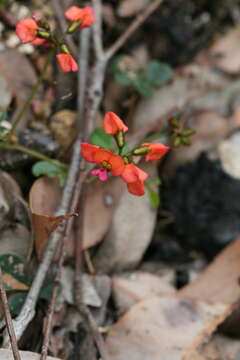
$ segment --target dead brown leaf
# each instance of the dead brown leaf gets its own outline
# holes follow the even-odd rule
[[[240,26],[237,26],[229,31],[223,36],[218,39],[214,44],[210,50],[210,55],[213,59],[214,65],[226,72],[232,74],[236,74],[240,72]]]
[[[131,360],[147,360],[145,359],[157,360],[161,359],[168,360],[184,360],[188,352],[192,352],[217,326],[226,317],[230,310],[230,306],[219,303],[212,304],[188,299],[182,299],[177,296],[170,296],[168,297],[154,297],[134,305],[116,324],[111,327],[107,337],[106,344],[111,360],[123,360],[127,358],[131,358]]]
[[[221,302],[227,304],[236,304],[240,299],[240,288],[239,284],[240,264],[239,260],[240,256],[240,238],[238,238],[220,253],[210,265],[205,270],[200,277],[179,291],[179,295],[183,297],[192,298],[201,301]]]
[[[29,93],[34,85],[36,81],[36,75],[34,70],[31,64],[25,55],[14,49],[7,49],[0,52],[0,74],[6,81],[10,89],[12,94],[16,99],[18,110],[26,99]],[[29,112],[27,112],[26,115],[21,123],[20,127],[24,127],[29,116]],[[21,69],[21,71],[18,70]]]
[[[68,219],[76,214],[70,214],[59,216],[54,216],[58,203],[60,198],[61,190],[57,179],[51,179],[47,177],[41,177],[35,181],[30,191],[29,200],[30,208],[32,216],[32,225],[34,236],[34,240],[37,254],[40,259],[50,235],[62,221]]]
[[[19,281],[10,274],[6,273],[2,275],[2,279],[5,285],[9,286],[12,289],[16,290],[20,290],[24,291],[29,289],[29,287],[23,283]]]
[[[124,273],[119,275],[114,275],[112,279],[113,291],[113,295],[117,308],[121,313],[126,311],[133,305],[140,301],[148,298],[154,296],[160,296],[172,294],[175,292],[175,288],[165,281],[159,276],[154,275],[146,272],[137,271],[137,272],[128,273]]]

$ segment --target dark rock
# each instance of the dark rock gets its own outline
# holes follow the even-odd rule
[[[207,158],[206,154],[202,154],[195,162],[187,164],[179,168],[172,179],[171,179],[164,196],[164,207],[171,211],[174,216],[174,222],[172,229],[182,243],[198,250],[202,251],[210,258],[232,241],[240,232],[240,180],[234,179],[223,171],[218,161],[213,161]]]

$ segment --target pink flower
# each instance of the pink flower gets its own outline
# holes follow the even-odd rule
[[[65,72],[72,72],[70,71],[76,72],[78,69],[78,65],[74,59],[71,54],[59,53],[61,54],[56,55],[56,57],[62,71]]]
[[[94,16],[93,8],[91,7],[80,8],[75,6],[71,6],[65,13],[65,16],[69,21],[74,22],[79,21],[80,23],[79,27],[82,29],[83,28],[90,27],[93,23],[95,19],[95,14]]]
[[[106,181],[108,177],[107,170],[106,168],[102,168],[100,169],[96,169],[91,171],[91,174],[94,176],[98,176],[99,180],[104,182],[105,181]]]

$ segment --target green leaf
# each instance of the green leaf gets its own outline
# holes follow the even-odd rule
[[[130,152],[129,145],[127,144],[125,144],[121,151],[121,156],[125,156],[126,155]]]
[[[145,79],[141,78],[137,78],[132,81],[132,84],[139,93],[144,97],[148,98],[152,96],[154,92],[154,88],[151,84],[150,82]]]
[[[56,164],[45,161],[39,161],[34,164],[32,168],[32,172],[34,176],[47,175],[52,178],[53,177],[59,177],[60,181],[60,185],[63,186],[65,182],[67,175],[67,170],[66,166],[58,161],[55,161]]]
[[[90,137],[90,142],[91,144],[99,146],[105,149],[109,149],[111,150],[113,146],[113,139],[111,135],[105,133],[103,129],[101,128],[96,128],[92,133]]]
[[[160,197],[157,191],[153,190],[151,187],[147,187],[149,196],[150,203],[153,208],[158,208],[160,204]]]
[[[146,72],[145,77],[146,75],[146,80],[155,86],[160,86],[164,84],[169,80],[171,79],[172,75],[172,70],[170,66],[166,63],[160,62],[156,60],[153,60],[149,62]]]
[[[117,82],[122,85],[130,85],[132,81],[130,77],[128,76],[128,72],[127,70],[123,71],[120,66],[120,64],[122,61],[124,57],[124,55],[120,55],[116,57],[115,58],[112,63],[112,70],[114,77],[116,81]]]
[[[5,255],[0,255],[0,266],[3,274],[9,274],[14,278],[19,281],[25,284],[25,285],[29,285],[30,283],[29,279],[24,272],[24,264],[22,260],[17,256],[12,254],[3,254]],[[6,290],[14,290],[10,286],[6,286]]]
[[[26,292],[17,292],[13,294],[11,294],[8,298],[8,302],[10,310],[12,315],[16,316],[19,315],[20,312],[25,301],[27,294]]]

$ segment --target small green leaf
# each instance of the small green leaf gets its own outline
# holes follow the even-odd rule
[[[18,292],[11,294],[8,298],[8,302],[10,310],[12,315],[16,316],[19,315],[20,312],[25,301],[27,294],[26,292]]]
[[[132,81],[130,77],[129,78],[127,68],[125,71],[121,69],[120,63],[121,63],[124,57],[124,55],[120,55],[116,57],[115,58],[112,63],[112,70],[114,77],[116,81],[117,82],[122,85],[130,85]]]
[[[130,152],[129,145],[127,144],[125,144],[121,151],[121,156],[125,156]]]
[[[148,191],[150,203],[153,208],[158,208],[160,204],[160,197],[158,193],[159,192],[157,192],[150,187],[147,187]]]
[[[65,182],[67,174],[67,171],[66,166],[58,161],[55,161],[56,164],[45,161],[39,161],[34,164],[32,168],[32,172],[34,176],[47,175],[50,177],[59,177],[60,181],[60,185],[63,186]]]
[[[105,149],[109,149],[111,150],[113,146],[113,139],[111,135],[105,133],[103,129],[101,128],[96,128],[92,133],[90,137],[90,142],[91,144],[99,146]]]
[[[155,86],[160,86],[164,84],[169,80],[171,79],[172,75],[172,71],[171,67],[167,64],[156,60],[153,60],[149,62],[146,72],[146,80]]]
[[[145,79],[141,78],[137,78],[132,81],[132,84],[139,93],[144,97],[148,98],[152,96],[154,92],[154,88],[151,84],[150,82]]]

